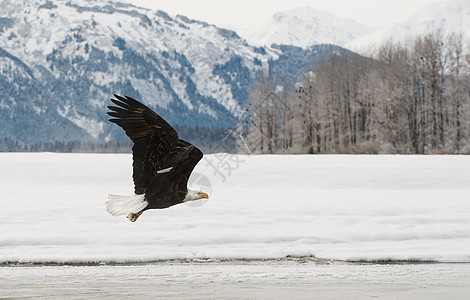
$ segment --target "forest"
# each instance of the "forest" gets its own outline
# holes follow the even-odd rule
[[[260,74],[250,94],[250,102],[247,108],[248,116],[237,130],[243,138],[240,142],[240,148],[252,153],[292,153],[319,154],[342,153],[369,154],[470,154],[470,59],[468,43],[459,34],[445,36],[439,32],[433,32],[402,43],[389,41],[377,48],[369,50],[367,55],[361,56],[354,53],[333,54],[316,62],[315,66],[304,70],[301,80],[296,83],[285,81],[281,84],[275,73]]]

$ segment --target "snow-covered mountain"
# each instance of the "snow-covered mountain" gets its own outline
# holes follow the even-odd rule
[[[316,10],[310,7],[302,7],[280,12],[273,15],[269,20],[265,20],[248,26],[239,30],[239,34],[245,38],[249,43],[260,46],[265,45],[269,46],[273,44],[291,45],[306,48],[318,44],[327,44],[342,45],[348,42],[366,34],[371,33],[374,29],[350,19],[343,19],[326,12]]]
[[[0,92],[0,131],[2,138],[9,137],[21,138],[25,142],[56,140],[84,140],[109,139],[122,133],[107,122],[106,107],[113,92],[136,97],[158,111],[173,124],[188,126],[223,127],[232,126],[247,98],[248,92],[246,88],[259,70],[268,67],[267,62],[277,56],[276,51],[250,46],[234,32],[181,16],[172,17],[161,11],[154,11],[127,4],[105,0],[81,0],[77,1],[59,0],[0,0]]]
[[[414,37],[439,30],[444,36],[453,33],[462,34],[465,40],[470,38],[470,0],[448,0],[442,2],[434,3],[427,6],[404,23],[397,23],[389,27],[378,30],[370,34],[360,37],[345,44],[344,47],[355,51],[359,51],[373,47],[390,40],[402,42]]]

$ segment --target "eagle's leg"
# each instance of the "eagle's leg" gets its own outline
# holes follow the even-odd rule
[[[133,213],[129,213],[127,216],[127,217],[131,222],[135,222],[143,212],[143,210],[135,214]]]

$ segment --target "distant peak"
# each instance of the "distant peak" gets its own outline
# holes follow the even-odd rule
[[[342,45],[358,37],[373,31],[371,27],[359,23],[353,20],[340,18],[330,13],[307,6],[303,6],[283,11],[276,12],[268,21],[263,24],[254,24],[245,28],[240,30],[240,34],[249,42],[256,45],[265,45],[280,44],[296,46],[304,48],[319,44],[331,44]]]
[[[444,35],[448,35],[454,33],[463,35],[464,40],[470,38],[470,0],[448,0],[429,4],[418,10],[417,13],[406,21],[401,23],[396,23],[388,27],[376,31],[372,33],[354,40],[345,45],[345,47],[354,51],[359,51],[373,47],[379,46],[385,41],[389,41],[402,42],[437,30]]]

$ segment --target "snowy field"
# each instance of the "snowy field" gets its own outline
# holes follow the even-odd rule
[[[114,217],[106,213],[105,204],[107,193],[128,194],[133,192],[131,164],[131,154],[98,154],[0,153],[0,263],[127,263],[150,262],[172,259],[203,259],[215,261],[222,259],[256,259],[311,256],[317,259],[353,261],[384,261],[470,262],[470,156],[241,156],[218,154],[205,156],[194,171],[208,177],[194,177],[193,187],[199,185],[210,189],[210,199],[205,203],[182,204],[163,210],[147,210],[135,224],[122,217]]]

